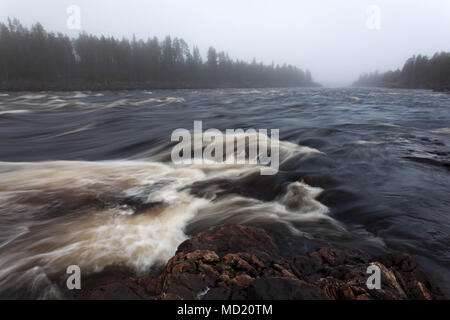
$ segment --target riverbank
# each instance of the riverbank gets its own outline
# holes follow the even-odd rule
[[[26,81],[9,81],[7,82],[0,82],[0,92],[40,92],[44,91],[57,92],[84,91],[91,91],[95,92],[100,91],[140,90],[165,90],[188,89],[215,89],[236,88],[241,89],[248,88],[252,89],[261,88],[272,88],[277,87],[281,88],[306,87],[320,87],[320,84],[314,83],[309,86],[298,86],[282,84],[267,83],[267,85],[244,83],[238,84],[234,83],[217,85],[208,83],[168,82],[125,82],[121,81],[95,82],[72,81],[50,82]]]
[[[409,90],[413,89],[424,90],[431,90],[434,92],[450,93],[450,86],[439,86],[421,87],[417,88],[413,87],[399,86],[395,85],[389,86],[363,86],[355,85],[352,87],[357,88],[368,88],[373,87],[377,88],[390,89],[396,89]]]

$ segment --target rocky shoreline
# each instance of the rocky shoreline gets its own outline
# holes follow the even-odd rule
[[[262,229],[237,225],[222,225],[213,227],[196,235],[180,245],[174,257],[169,260],[165,267],[156,269],[140,277],[133,276],[131,271],[118,268],[110,268],[83,279],[83,289],[74,293],[72,298],[85,300],[122,299],[172,300],[305,300],[423,300],[446,299],[441,291],[412,257],[403,253],[395,253],[374,257],[360,250],[325,248],[321,248],[308,253],[289,256],[283,256],[276,242]],[[368,290],[366,283],[368,277],[367,268],[372,263],[381,269],[381,289]]]

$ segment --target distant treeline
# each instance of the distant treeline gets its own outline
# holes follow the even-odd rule
[[[362,74],[359,79],[353,86],[370,86],[394,88],[409,88],[432,89],[439,91],[450,91],[450,53],[444,52],[434,54],[432,58],[422,55],[414,56],[407,61],[401,70],[391,71],[384,73],[378,73]]]
[[[119,40],[112,37],[99,37],[82,33],[74,40],[63,34],[49,33],[38,23],[29,28],[23,27],[17,19],[9,20],[6,24],[0,23],[0,90],[75,90],[161,88],[237,87],[264,87],[309,86],[315,85],[309,71],[304,71],[289,65],[265,65],[254,61],[250,63],[231,59],[225,52],[218,52],[210,46],[205,62],[196,46],[191,50],[183,39],[167,37],[161,41],[155,37],[146,41],[137,40],[134,36],[132,40],[124,39]]]

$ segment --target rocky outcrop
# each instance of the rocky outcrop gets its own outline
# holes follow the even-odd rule
[[[344,250],[323,248],[304,256],[296,257],[293,262],[295,266],[306,272],[307,277],[323,290],[330,299],[341,300],[380,300],[415,299],[428,300],[440,298],[442,294],[414,259],[406,254],[398,253],[375,257],[372,257],[360,250]],[[368,275],[367,270],[370,265],[376,265],[381,270],[381,289],[368,290],[367,283]]]
[[[283,258],[277,245],[267,233],[261,229],[236,225],[213,226],[206,231],[198,234],[180,245],[176,254],[163,269],[137,278],[123,277],[110,279],[83,290],[80,297],[86,299],[108,297],[115,294],[123,294],[128,298],[134,298],[206,300],[227,300],[306,299],[366,300],[395,299],[440,299],[442,294],[412,257],[406,254],[393,254],[377,257],[373,257],[359,250],[323,248],[306,254]],[[367,267],[371,265],[375,265],[381,270],[381,289],[368,289],[366,284],[368,276]]]
[[[268,286],[273,289],[271,293],[275,296],[279,296],[276,291],[287,299],[308,299],[325,298],[323,292],[317,288],[311,288],[303,279],[302,275],[292,269],[288,262],[280,256],[278,248],[272,239],[261,229],[232,225],[212,227],[207,231],[199,234],[179,246],[177,253],[168,263],[163,273],[157,281],[156,286],[154,281],[149,281],[148,290],[156,294],[161,299],[242,299],[255,298],[261,295],[261,289]],[[272,280],[255,282],[262,279]],[[144,282],[150,280],[144,276]],[[305,290],[297,290],[302,286]],[[261,298],[268,298],[268,296],[261,296]]]

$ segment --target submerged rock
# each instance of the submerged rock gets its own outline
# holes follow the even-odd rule
[[[375,258],[360,250],[324,248],[302,255],[283,257],[273,239],[262,229],[237,225],[223,225],[212,227],[180,245],[176,254],[161,271],[136,278],[122,276],[117,279],[113,278],[96,286],[82,290],[81,298],[99,298],[110,299],[114,294],[121,295],[125,298],[145,299],[222,300],[250,300],[284,299],[294,300],[309,299],[357,300],[404,299],[423,299],[427,300],[443,298],[442,294],[414,259],[407,254],[395,253]],[[369,276],[366,269],[371,265],[377,266],[381,273],[381,289],[368,289],[366,283]]]

